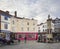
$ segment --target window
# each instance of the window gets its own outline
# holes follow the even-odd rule
[[[38,33],[40,33],[40,30],[38,30]]]
[[[29,31],[29,27],[28,26],[27,31]]]
[[[40,27],[37,28],[40,29]]]
[[[52,29],[50,29],[50,33],[52,33]]]
[[[3,18],[6,20],[8,20],[8,17],[6,16]]]
[[[47,29],[44,30],[47,32]]]
[[[43,31],[44,33],[44,28]]]
[[[13,19],[13,23],[14,25],[14,21]]]
[[[4,28],[7,29],[8,29],[8,24],[4,24]]]
[[[32,24],[35,25],[35,23]]]
[[[35,30],[35,28],[32,29]]]
[[[44,29],[44,24],[43,27]]]
[[[23,31],[23,27],[21,27],[22,32]]]
[[[29,25],[29,22],[26,24]]]

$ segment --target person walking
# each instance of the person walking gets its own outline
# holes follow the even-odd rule
[[[39,38],[41,38],[39,34],[38,41],[39,43],[41,39]]]
[[[26,43],[27,37],[25,35],[24,41],[25,39],[25,43]]]
[[[3,41],[3,39],[1,35],[0,36],[0,43],[4,42]]]

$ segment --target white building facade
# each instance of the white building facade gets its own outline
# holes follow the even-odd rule
[[[11,31],[10,33],[11,25],[11,20],[10,22],[11,14],[10,16],[8,11],[4,12],[5,11],[0,11],[0,19],[1,17],[0,24],[1,24],[0,33],[4,34],[4,37],[8,40],[10,40],[10,35]]]
[[[56,18],[53,23],[54,23],[54,29],[55,33],[60,33],[60,19],[58,18]]]

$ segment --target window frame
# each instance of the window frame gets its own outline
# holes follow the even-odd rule
[[[8,17],[6,16],[5,15],[4,20],[8,20]]]
[[[8,24],[5,23],[4,26],[5,29],[8,29]]]

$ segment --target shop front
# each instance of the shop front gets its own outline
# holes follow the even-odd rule
[[[10,40],[10,31],[2,30],[0,30],[0,35],[4,38],[8,40]]]
[[[60,43],[60,33],[53,33],[53,40],[57,42],[59,41]]]
[[[26,36],[27,40],[37,40],[38,36],[38,33],[17,33],[16,35],[17,39],[21,40],[25,40],[24,39]]]

